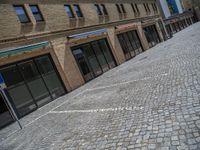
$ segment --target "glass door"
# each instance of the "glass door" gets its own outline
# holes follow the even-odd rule
[[[0,91],[0,129],[9,124],[13,122],[14,122],[14,120],[8,108],[8,105],[7,105],[2,93]]]

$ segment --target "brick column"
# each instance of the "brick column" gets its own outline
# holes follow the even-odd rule
[[[107,29],[108,33],[108,36],[109,40],[108,38],[110,45],[111,43],[112,48],[112,52],[118,65],[119,65],[126,61],[125,56],[120,44],[118,39],[115,33],[115,28],[113,27],[114,28],[109,28]]]
[[[62,38],[62,39],[52,41],[52,46],[55,54],[55,58],[53,59],[57,59],[58,62],[60,66],[61,70],[63,73],[64,77],[64,81],[66,86],[68,90],[69,91],[73,90],[79,87],[85,83],[85,82],[80,71],[75,59],[72,53],[70,48],[66,43],[66,39]]]
[[[145,50],[149,49],[149,45],[146,37],[143,30],[142,25],[141,23],[138,23],[137,28],[138,35],[141,41],[141,43],[144,49]]]

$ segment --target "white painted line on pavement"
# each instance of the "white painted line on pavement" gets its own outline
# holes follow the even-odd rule
[[[102,112],[117,111],[122,111],[126,110],[127,111],[137,110],[141,110],[144,108],[142,107],[119,107],[115,108],[112,108],[98,109],[81,110],[74,110],[60,111],[50,111],[49,114],[55,114],[70,113],[93,113]]]

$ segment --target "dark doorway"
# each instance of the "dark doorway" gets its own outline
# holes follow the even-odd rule
[[[143,52],[143,48],[138,35],[136,30],[131,30],[133,31],[129,31],[127,32],[121,33],[117,35],[121,46],[125,56],[126,60],[128,60],[133,57],[134,57],[139,54]]]
[[[0,91],[0,129],[13,122],[14,122],[14,120],[9,110],[9,108],[4,98],[2,93]]]
[[[151,26],[144,27],[143,29],[146,37],[149,44],[149,46],[150,48],[161,42],[160,37],[159,36],[155,25],[151,25]]]
[[[108,43],[106,39],[102,39],[100,40],[94,41],[73,47],[72,48],[72,52],[76,60],[80,70],[86,82],[98,76],[112,68],[116,66],[116,62],[115,61]]]

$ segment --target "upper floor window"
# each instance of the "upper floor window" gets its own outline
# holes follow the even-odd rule
[[[146,12],[150,12],[150,9],[148,3],[143,3],[143,5],[145,9]]]
[[[116,4],[116,5],[118,12],[118,13],[122,13],[121,9],[120,8],[119,4]]]
[[[98,15],[103,15],[103,14],[99,5],[98,4],[94,4],[95,7]]]
[[[21,23],[26,23],[30,22],[30,20],[23,5],[15,5],[14,7],[17,15]]]
[[[34,16],[36,21],[39,22],[44,20],[42,15],[37,5],[30,5],[31,10]]]
[[[133,4],[133,2],[131,5],[134,13],[137,14],[139,14],[140,13],[138,8],[137,4]]]
[[[98,15],[108,15],[107,9],[106,8],[104,4],[99,4],[101,5],[97,4],[94,4],[95,7]]]
[[[123,4],[120,4],[122,12],[125,13],[126,13],[126,11]]]
[[[79,5],[75,4],[72,6],[74,6],[74,10],[76,13],[78,17],[83,17],[83,15]]]
[[[64,8],[65,6],[65,10],[66,12],[70,18],[74,18],[75,17],[71,7],[70,5],[65,5]]]
[[[117,9],[119,13],[126,13],[126,11],[123,4],[116,4]]]
[[[101,4],[102,12],[105,14],[103,15],[108,15],[107,9],[106,8],[104,4]]]
[[[157,9],[157,7],[155,3],[152,3],[152,7],[155,12],[159,11]]]

